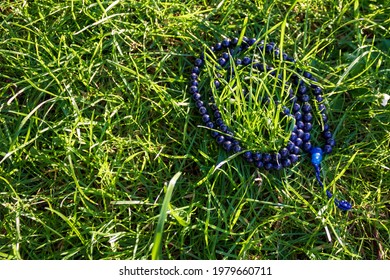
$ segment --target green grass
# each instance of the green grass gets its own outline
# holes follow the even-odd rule
[[[261,1],[159,1],[80,1],[20,1],[5,0],[0,2],[0,259],[148,259],[160,257],[164,259],[390,259],[390,171],[390,105],[381,106],[384,94],[390,94],[390,20],[390,4],[388,0],[366,1],[361,0]],[[238,157],[232,157],[217,146],[205,128],[197,127],[201,122],[188,93],[188,78],[194,59],[203,49],[226,36],[238,36],[245,29],[245,35],[276,42],[299,61],[299,66],[315,74],[323,85],[330,123],[337,141],[335,151],[325,158],[323,169],[326,184],[337,195],[353,202],[355,208],[347,213],[340,212],[318,187],[309,159],[305,156],[291,169],[275,172],[256,170]],[[262,114],[276,125],[261,139],[255,134],[265,129],[264,117],[254,117],[246,107],[234,102],[232,106],[243,139],[255,146],[280,145],[277,139],[288,134],[285,125],[280,126],[272,107]],[[261,80],[253,78],[253,93],[260,95],[268,90],[270,94],[281,94],[272,79],[261,76]],[[275,62],[278,72],[289,68]],[[206,91],[210,86],[206,79],[203,87]],[[225,111],[227,120],[232,111]]]

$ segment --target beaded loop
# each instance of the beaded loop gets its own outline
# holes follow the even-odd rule
[[[297,162],[302,150],[311,154],[311,162],[314,168],[316,178],[320,186],[324,187],[320,174],[321,169],[320,165],[324,155],[331,153],[335,143],[332,133],[327,122],[326,107],[323,103],[322,90],[316,83],[317,79],[309,72],[296,69],[305,79],[305,81],[299,78],[297,74],[292,75],[292,84],[297,86],[296,97],[293,89],[289,89],[289,97],[292,103],[291,113],[289,108],[283,107],[283,115],[294,117],[295,124],[286,147],[282,147],[279,151],[274,152],[262,153],[245,149],[238,139],[235,139],[234,134],[224,122],[213,97],[210,97],[210,102],[208,107],[204,102],[198,88],[201,68],[205,63],[203,53],[200,57],[196,58],[190,75],[191,85],[189,90],[204,124],[211,129],[211,135],[224,150],[235,153],[240,153],[247,162],[252,164],[256,167],[268,170],[278,170],[288,167]],[[295,64],[295,60],[285,53],[281,53],[275,43],[271,42],[266,44],[254,38],[243,37],[241,45],[238,45],[239,38],[226,38],[210,47],[212,53],[221,52],[221,56],[217,59],[218,67],[223,68],[230,64],[233,56],[249,48],[253,47],[280,60]],[[321,135],[325,143],[322,147],[313,147],[310,141],[313,119],[310,92],[318,104],[318,110],[323,123],[323,130]],[[276,77],[277,73],[273,67],[253,61],[251,57],[245,56],[241,59],[234,59],[236,67],[244,67],[249,65],[258,70]],[[335,205],[340,209],[344,211],[351,209],[352,205],[344,200],[334,199]],[[217,90],[221,87],[221,83],[217,78],[213,83]],[[328,198],[332,197],[331,191],[325,190]],[[283,75],[278,75],[279,82],[283,80]],[[230,73],[234,75],[233,68]],[[210,107],[211,112],[206,108]]]

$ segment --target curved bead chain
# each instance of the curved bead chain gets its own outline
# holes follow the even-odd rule
[[[205,64],[204,54],[195,59],[190,78],[190,92],[204,124],[211,131],[211,135],[226,151],[234,153],[241,153],[246,161],[253,164],[258,168],[263,168],[267,170],[279,170],[290,166],[298,161],[298,157],[302,150],[311,154],[311,161],[315,171],[316,178],[321,187],[324,187],[320,174],[320,164],[324,154],[330,154],[335,144],[335,140],[327,122],[326,107],[323,103],[322,89],[314,83],[318,81],[308,72],[296,69],[310,83],[306,83],[295,74],[292,75],[292,82],[297,88],[297,96],[294,95],[294,91],[290,88],[289,95],[292,110],[283,106],[283,114],[295,118],[295,124],[286,146],[275,152],[264,152],[250,151],[244,148],[238,139],[234,138],[234,133],[225,123],[213,97],[209,98],[207,105],[199,91],[199,76],[201,72],[201,67]],[[285,53],[281,53],[274,42],[266,43],[255,38],[248,39],[245,36],[239,46],[239,38],[230,39],[226,38],[210,47],[211,52],[215,54],[221,51],[221,55],[217,60],[220,68],[226,67],[233,60],[233,56],[243,52],[249,48],[256,48],[261,52],[274,56],[288,62],[295,64],[295,60]],[[318,109],[322,119],[323,127],[321,135],[325,143],[322,147],[312,147],[311,139],[312,122],[313,118],[309,95],[310,91],[318,103]],[[276,71],[270,66],[254,61],[250,57],[246,56],[241,59],[237,58],[234,60],[237,67],[250,65],[259,71],[268,73],[276,77]],[[351,209],[352,205],[348,201],[335,199],[336,206],[345,211]],[[221,88],[221,83],[217,78],[214,82],[216,89]],[[332,197],[331,191],[325,190],[328,198]],[[280,74],[277,79],[282,80],[283,78]]]

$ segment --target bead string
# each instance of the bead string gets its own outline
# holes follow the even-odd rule
[[[263,168],[267,170],[279,170],[290,166],[298,161],[298,157],[302,150],[311,154],[311,162],[314,168],[316,178],[320,186],[324,188],[321,178],[321,163],[323,155],[331,153],[336,142],[327,122],[326,107],[323,103],[322,89],[314,83],[318,80],[310,73],[296,68],[298,72],[307,80],[312,82],[306,83],[296,74],[292,74],[291,82],[297,87],[297,97],[290,87],[289,94],[289,99],[291,103],[291,110],[284,105],[282,114],[295,119],[295,124],[288,141],[287,145],[276,152],[265,152],[251,151],[244,148],[238,139],[234,138],[234,132],[225,124],[220,111],[213,97],[209,98],[208,104],[204,101],[199,89],[199,83],[201,68],[205,63],[205,57],[203,53],[195,59],[190,78],[190,92],[204,124],[211,131],[211,135],[226,151],[234,153],[241,153],[245,160],[258,168]],[[223,53],[217,60],[219,69],[225,67],[233,60],[233,56],[255,47],[263,54],[273,55],[282,61],[286,61],[295,65],[295,60],[285,53],[281,53],[274,42],[265,43],[254,38],[249,39],[244,37],[239,45],[239,38],[226,38],[210,47],[211,54]],[[310,102],[309,91],[318,103],[318,108],[323,122],[323,126],[321,135],[325,143],[322,147],[313,147],[311,141],[312,119],[312,107]],[[277,73],[272,67],[252,60],[252,58],[246,56],[242,59],[236,58],[234,63],[237,67],[249,65],[261,72],[269,73],[276,78]],[[344,200],[334,199],[335,205],[343,211],[351,209],[352,205]],[[213,83],[218,90],[221,86],[221,82],[216,78]],[[332,198],[332,193],[326,189],[327,198]],[[278,75],[279,81],[283,80],[283,75]]]

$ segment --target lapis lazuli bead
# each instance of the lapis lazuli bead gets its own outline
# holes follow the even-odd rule
[[[318,147],[313,147],[311,151],[311,161],[313,165],[320,165],[321,162],[323,157],[323,153],[322,149]]]

